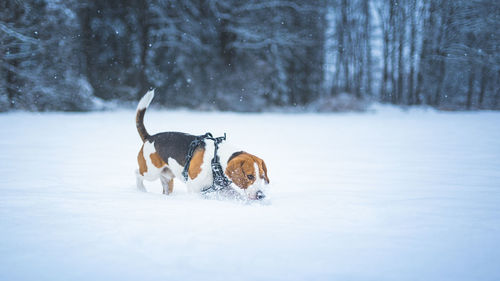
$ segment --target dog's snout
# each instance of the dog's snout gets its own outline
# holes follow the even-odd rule
[[[263,199],[265,198],[265,194],[261,191],[260,190],[256,192],[256,199],[259,200]]]

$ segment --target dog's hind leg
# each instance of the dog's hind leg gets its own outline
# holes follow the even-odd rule
[[[163,194],[167,195],[173,192],[173,180],[174,176],[172,172],[166,166],[165,168],[160,175],[160,179],[163,187]]]
[[[136,181],[137,189],[143,192],[146,192],[146,189],[143,183],[143,177],[140,173],[139,170],[136,170]]]
[[[163,194],[168,195],[172,193],[173,189],[173,179],[170,179],[170,180],[164,177],[161,177],[161,180],[163,188]]]

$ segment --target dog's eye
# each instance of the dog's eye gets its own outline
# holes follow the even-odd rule
[[[247,178],[250,180],[255,180],[255,176],[251,175],[247,175]]]

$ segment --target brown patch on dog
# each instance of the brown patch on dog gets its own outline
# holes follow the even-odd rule
[[[137,157],[139,168],[139,173],[142,175],[147,172],[147,168],[146,161],[143,154],[143,146],[141,148]]]
[[[268,184],[269,180],[267,174],[267,168],[263,160],[251,154],[243,152],[233,157],[228,161],[228,165],[226,169],[225,173],[239,188],[246,189],[256,181],[256,177],[255,164],[256,163],[259,169],[260,177],[264,179]]]
[[[204,148],[197,148],[194,153],[189,166],[188,173],[189,177],[192,179],[196,178],[201,172],[201,166],[203,163],[203,158],[205,150]]]
[[[160,155],[156,152],[150,154],[150,158],[154,166],[158,168],[161,168],[167,164],[163,161],[163,159],[159,156]]]

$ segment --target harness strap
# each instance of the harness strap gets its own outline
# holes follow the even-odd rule
[[[213,181],[212,185],[201,190],[202,193],[206,193],[216,191],[223,189],[227,187],[232,183],[225,175],[219,160],[218,151],[219,144],[226,140],[226,134],[221,137],[214,138],[211,133],[206,133],[205,135],[199,136],[194,140],[190,144],[186,158],[186,163],[183,170],[182,174],[186,182],[188,179],[188,171],[193,154],[196,148],[207,139],[214,141],[214,156],[211,162],[211,166],[213,177]]]
[[[186,162],[182,173],[183,176],[185,181],[189,180],[188,179],[188,170],[195,150],[200,144],[204,143],[204,139],[210,138],[214,138],[213,137],[211,133],[205,133],[207,134],[203,135],[197,137],[191,142],[186,156],[185,161]]]
[[[201,190],[202,193],[205,193],[214,191],[218,191],[228,187],[232,183],[225,175],[219,160],[218,151],[218,147],[221,142],[226,140],[226,133],[223,137],[213,138],[212,139],[214,142],[214,157],[211,161],[211,165],[213,177],[213,183],[212,185]]]

